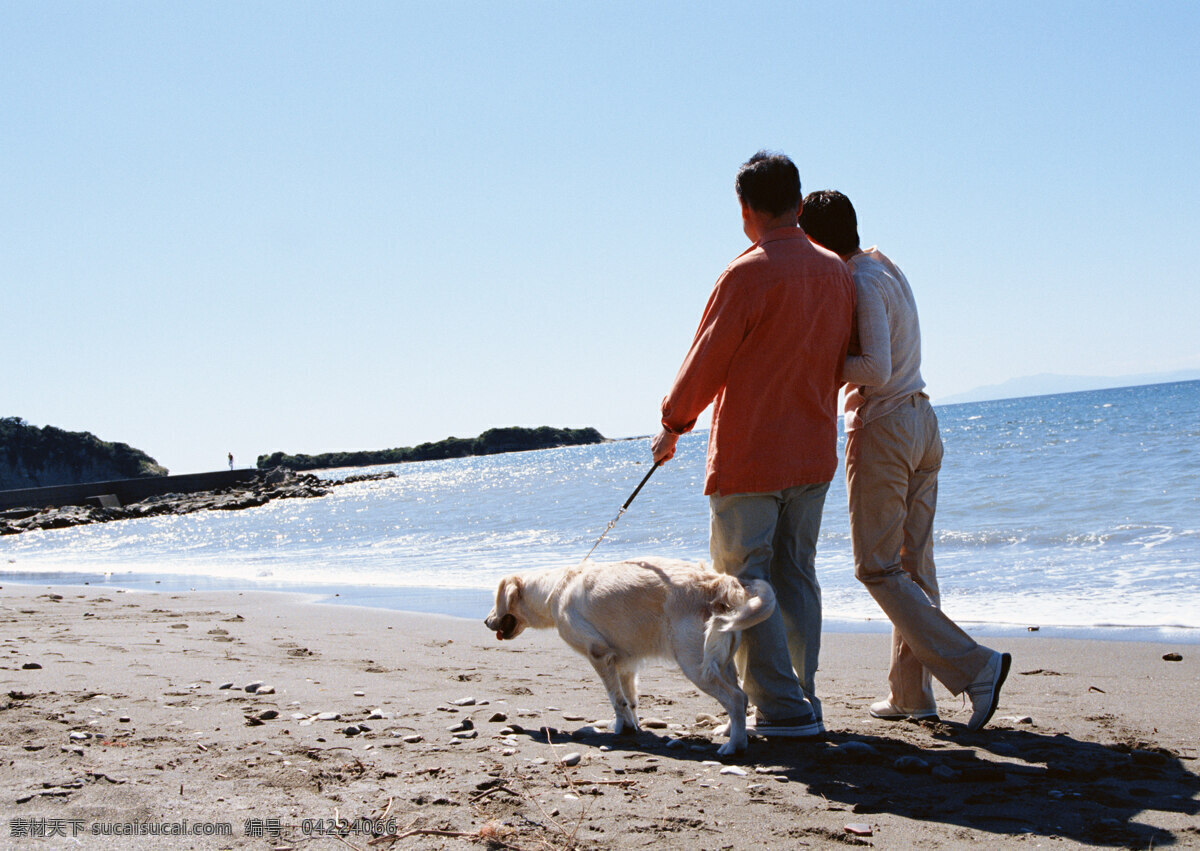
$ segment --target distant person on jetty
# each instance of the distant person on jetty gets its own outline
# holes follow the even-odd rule
[[[994,712],[1012,659],[977,643],[941,611],[933,557],[933,523],[943,448],[937,418],[923,387],[918,311],[909,284],[900,269],[875,247],[861,250],[855,211],[847,196],[833,190],[810,193],[803,202],[800,224],[812,241],[838,254],[850,267],[857,293],[857,327],[861,353],[848,357],[845,366],[846,479],[855,574],[893,623],[889,697],[870,706],[871,716],[889,720],[936,717],[937,709],[931,685],[931,673],[954,695],[967,691],[973,708],[967,727],[975,731],[988,723]]]
[[[714,403],[704,491],[710,498],[710,550],[715,570],[744,580],[763,579],[773,584],[779,606],[769,620],[747,631],[737,658],[744,689],[757,708],[757,733],[768,736],[815,737],[825,732],[814,687],[821,633],[820,589],[815,570],[815,550],[826,493],[837,466],[837,396],[853,321],[853,283],[844,264],[836,256],[812,245],[796,224],[802,197],[797,168],[787,156],[758,152],[740,168],[735,183],[745,235],[754,243],[726,268],[715,283],[692,344],[661,408],[662,431],[651,442],[655,462],[671,459],[679,436],[691,430],[702,412]]]
[[[231,451],[228,455],[228,462],[230,471],[234,470],[234,457]]]

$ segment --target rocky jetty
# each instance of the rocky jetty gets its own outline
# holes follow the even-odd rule
[[[395,477],[395,472],[351,476],[341,480],[325,480],[310,474],[297,474],[284,468],[261,473],[245,484],[212,491],[164,494],[121,507],[79,506],[66,506],[51,508],[17,508],[0,511],[0,535],[16,534],[37,529],[55,529],[87,524],[160,515],[181,515],[204,510],[239,510],[261,506],[274,499],[311,498],[325,496],[330,488],[355,482],[379,480]]]

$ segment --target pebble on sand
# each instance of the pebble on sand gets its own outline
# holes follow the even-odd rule
[[[846,757],[863,758],[878,755],[878,751],[870,745],[863,742],[851,740],[843,743],[837,747],[837,751]]]
[[[562,757],[560,761],[563,766],[575,766],[579,764],[583,756],[578,752],[571,752]]]
[[[923,772],[929,769],[929,765],[924,759],[911,755],[900,756],[892,765],[897,770],[906,773],[918,773]]]
[[[1007,716],[1000,719],[1014,724],[1018,724],[1029,725],[1033,724],[1033,720],[1031,716],[1025,715],[1023,716]]]

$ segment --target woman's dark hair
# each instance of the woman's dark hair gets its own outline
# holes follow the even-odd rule
[[[858,250],[860,243],[855,210],[850,201],[844,194],[833,190],[821,190],[809,194],[804,200],[799,222],[800,226],[813,241],[839,255],[849,255]]]

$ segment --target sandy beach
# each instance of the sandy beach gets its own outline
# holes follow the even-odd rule
[[[529,632],[500,644],[480,621],[312,603],[300,595],[224,592],[158,593],[6,584],[1,591],[0,791],[5,817],[0,848],[656,848],[739,849],[860,846],[877,848],[1200,847],[1200,652],[1195,645],[1026,638],[988,640],[1014,654],[1013,670],[993,725],[977,734],[965,730],[966,704],[939,691],[942,722],[888,722],[869,719],[865,709],[884,690],[888,638],[877,634],[826,634],[818,682],[830,735],[822,742],[751,741],[749,753],[736,763],[718,763],[711,732],[721,708],[670,666],[654,665],[641,676],[643,734],[618,739],[597,726],[611,711],[591,668],[549,632]]]

